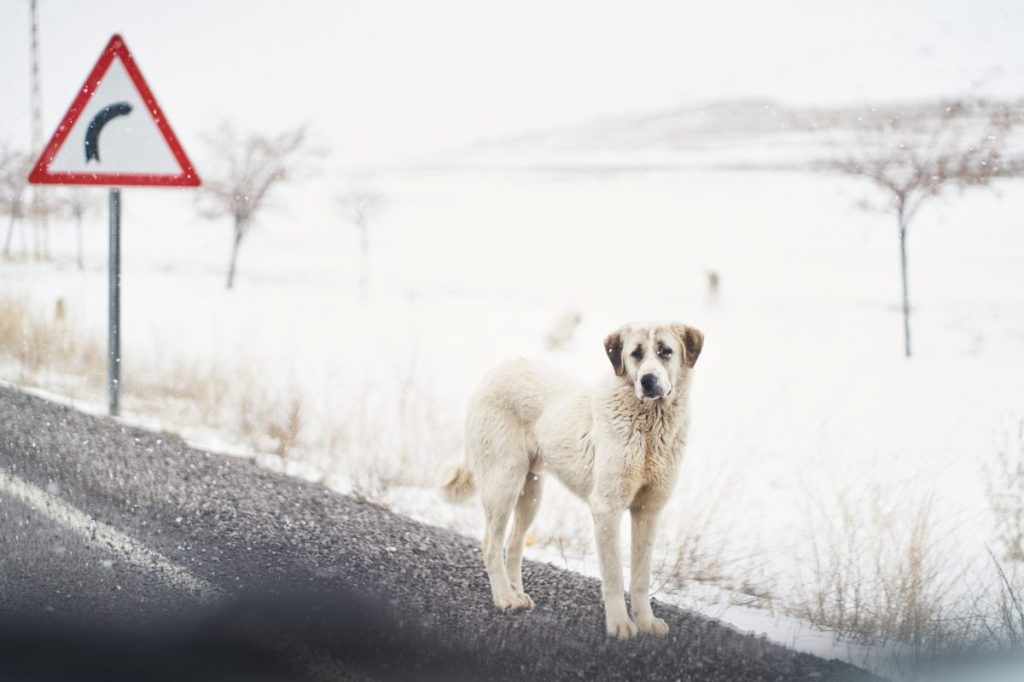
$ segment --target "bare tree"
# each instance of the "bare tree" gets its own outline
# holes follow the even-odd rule
[[[962,100],[943,103],[935,115],[870,115],[861,117],[862,125],[857,135],[856,149],[845,158],[826,163],[828,169],[870,180],[886,199],[880,207],[865,201],[863,208],[878,208],[896,213],[900,250],[905,356],[911,356],[910,309],[907,262],[907,232],[910,224],[923,203],[950,190],[989,186],[993,179],[1020,174],[1020,165],[1004,158],[1008,135],[1021,119],[1019,110],[981,100]]]
[[[320,153],[309,145],[307,130],[301,127],[274,135],[251,134],[242,138],[229,123],[225,122],[205,137],[210,149],[223,168],[220,173],[207,174],[197,196],[199,214],[210,219],[229,217],[233,220],[233,240],[227,279],[227,289],[233,288],[240,246],[252,227],[257,214],[268,205],[273,190],[308,170],[312,161]]]
[[[98,206],[97,196],[87,189],[80,187],[74,187],[69,189],[60,201],[60,209],[75,222],[76,230],[76,263],[79,270],[84,269],[84,260],[83,256],[84,246],[83,224],[86,217],[94,213]]]
[[[385,205],[385,200],[383,195],[373,191],[357,189],[353,189],[338,197],[338,203],[346,219],[358,230],[361,259],[359,284],[360,296],[364,303],[367,300],[370,276],[369,271],[369,224],[378,215]]]
[[[19,221],[23,221],[28,215],[29,208],[27,195],[28,183],[28,177],[31,166],[31,159],[28,154],[15,150],[3,144],[0,148],[0,212],[9,217],[3,252],[4,258],[10,258],[14,232]]]

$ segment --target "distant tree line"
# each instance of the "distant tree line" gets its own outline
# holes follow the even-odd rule
[[[941,103],[938,107],[879,110],[872,108],[857,116],[845,116],[836,124],[850,133],[841,145],[846,151],[815,164],[818,169],[866,179],[875,191],[860,207],[888,212],[895,218],[899,247],[904,355],[912,355],[908,231],[923,203],[951,192],[990,188],[996,180],[1024,175],[1024,157],[1010,155],[1009,139],[1024,121],[1024,104],[959,98]],[[311,143],[307,128],[298,127],[275,134],[255,133],[241,134],[227,122],[203,136],[210,153],[210,165],[202,174],[205,181],[195,197],[199,216],[213,220],[227,219],[232,227],[226,281],[228,289],[235,285],[241,247],[262,213],[276,202],[284,185],[314,175],[324,151]],[[57,191],[27,185],[27,178],[32,159],[29,154],[0,145],[0,214],[7,217],[2,256],[12,258],[20,227],[20,254],[40,259],[49,258],[48,220],[55,217],[71,218],[77,229],[77,264],[82,268],[82,225],[98,205],[99,196],[84,189]],[[359,293],[366,301],[370,284],[370,226],[386,204],[384,195],[366,188],[351,188],[335,197],[342,217],[355,228],[360,252]]]
[[[0,146],[0,215],[5,217],[2,255],[7,260],[17,255],[26,258],[30,256],[36,260],[47,260],[51,259],[50,242],[50,221],[58,219],[71,219],[76,227],[76,265],[83,269],[83,224],[100,204],[100,198],[96,191],[77,187],[59,188],[28,184],[28,175],[35,159],[30,153],[15,149],[5,144]]]

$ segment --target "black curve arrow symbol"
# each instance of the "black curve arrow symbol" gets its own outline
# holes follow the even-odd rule
[[[98,145],[100,132],[109,121],[117,117],[129,114],[133,110],[129,102],[118,102],[106,106],[93,117],[88,126],[85,137],[85,158],[86,162],[92,159],[100,161],[99,149]]]

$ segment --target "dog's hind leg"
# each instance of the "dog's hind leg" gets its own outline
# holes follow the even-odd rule
[[[508,541],[506,553],[506,566],[512,588],[520,598],[524,598],[529,604],[528,608],[532,608],[533,604],[532,600],[524,591],[522,580],[522,559],[526,534],[536,514],[540,501],[542,486],[540,474],[532,471],[527,473],[525,482],[515,506],[515,519],[512,531]]]
[[[490,591],[495,599],[495,605],[499,608],[529,608],[532,604],[527,597],[515,593],[505,565],[505,532],[522,488],[521,481],[525,480],[529,464],[524,455],[521,462],[504,461],[504,467],[489,472],[480,485],[480,498],[483,503],[483,513],[486,526],[483,537],[483,563],[487,569],[487,577],[490,581]]]

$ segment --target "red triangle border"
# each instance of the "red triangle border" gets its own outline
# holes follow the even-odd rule
[[[122,37],[116,33],[110,40],[60,124],[34,166],[29,176],[29,182],[33,184],[100,185],[113,186],[173,186],[196,187],[201,184],[200,179],[147,84]],[[106,74],[115,57],[120,59],[182,172],[178,175],[127,173],[50,172],[49,166],[64,143],[85,107],[92,97],[100,81]]]

